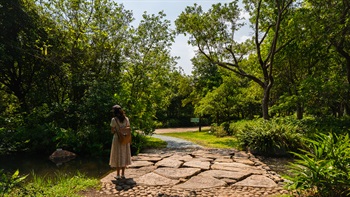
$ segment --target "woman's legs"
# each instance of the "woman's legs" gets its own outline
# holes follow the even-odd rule
[[[123,167],[121,168],[122,172],[121,173],[122,177],[125,177],[125,167]]]
[[[117,175],[117,177],[120,177],[120,170],[121,168],[120,167],[116,167]]]

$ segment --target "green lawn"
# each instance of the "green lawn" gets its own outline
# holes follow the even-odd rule
[[[238,143],[236,138],[231,136],[223,137],[217,137],[214,135],[207,132],[209,131],[204,131],[200,132],[196,131],[198,132],[187,132],[167,133],[161,135],[163,135],[180,138],[186,140],[190,141],[199,145],[203,146],[207,148],[216,148],[225,149],[234,148],[238,149]]]

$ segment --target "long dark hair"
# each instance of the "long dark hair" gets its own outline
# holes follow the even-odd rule
[[[118,105],[113,106],[113,112],[114,118],[119,118],[117,119],[121,122],[125,122],[124,121],[126,118],[125,111]]]

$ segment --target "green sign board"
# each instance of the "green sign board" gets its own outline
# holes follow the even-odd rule
[[[199,118],[191,118],[191,122],[199,123],[197,122],[199,122]]]

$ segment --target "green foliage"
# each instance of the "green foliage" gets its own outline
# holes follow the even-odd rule
[[[132,134],[131,152],[132,155],[136,155],[142,150],[145,148],[146,140],[147,142],[146,136],[142,134],[135,131],[133,131]]]
[[[221,126],[217,126],[217,124],[212,124],[211,127],[210,132],[216,136],[217,137],[223,137],[228,135],[227,131],[226,131],[224,126],[220,125]]]
[[[33,196],[44,197],[67,196],[76,197],[81,196],[77,193],[87,188],[93,187],[97,187],[100,180],[87,178],[86,176],[78,172],[77,174],[73,175],[60,173],[56,173],[53,178],[41,177],[36,176],[33,172],[32,176],[33,176],[32,180],[26,183],[23,187],[14,189],[8,196]]]
[[[303,147],[303,142],[301,139],[302,135],[299,130],[300,128],[295,125],[286,123],[283,119],[273,119],[268,121],[259,119],[260,120],[256,120],[248,122],[241,131],[237,133],[237,138],[240,143],[241,147],[248,149],[254,153],[258,154],[267,155],[286,155],[290,151]]]
[[[22,176],[19,175],[19,170],[16,170],[12,175],[8,174],[5,173],[3,169],[0,169],[0,192],[1,196],[5,196],[10,193],[11,193],[13,188],[17,186],[26,179],[28,175]]]
[[[317,196],[338,197],[343,196],[350,196],[350,141],[349,134],[343,135],[338,135],[330,133],[328,135],[324,134],[320,134],[316,135],[315,139],[306,139],[311,148],[301,150],[301,153],[293,153],[297,158],[294,162],[290,164],[291,171],[291,175],[286,178],[292,181],[288,183],[287,188],[301,192],[305,191],[314,193]]]

